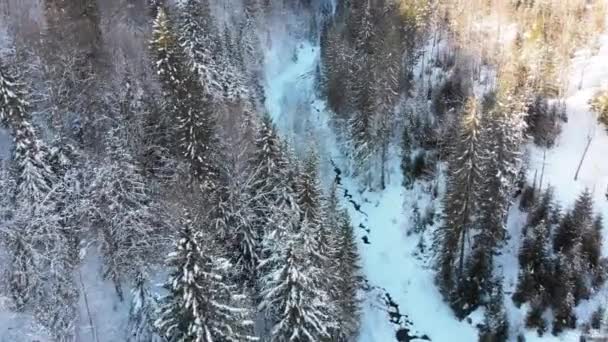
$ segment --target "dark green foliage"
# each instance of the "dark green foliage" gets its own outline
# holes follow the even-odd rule
[[[571,261],[571,257],[561,253],[557,257],[555,272],[556,285],[553,289],[553,307],[554,317],[552,334],[556,335],[560,333],[565,329],[571,329],[575,327],[576,323],[576,318],[573,311],[576,304],[576,299],[574,293],[576,285],[573,280],[577,271],[573,267]]]
[[[453,307],[460,307],[463,311],[468,309],[458,293],[467,297],[468,290],[462,288],[465,283],[465,251],[468,233],[473,227],[473,213],[475,212],[481,183],[481,149],[479,138],[481,129],[475,100],[471,99],[468,104],[466,112],[459,127],[459,137],[455,143],[454,152],[448,168],[447,193],[444,199],[444,210],[445,218],[444,225],[436,231],[435,240],[435,249],[438,254],[438,269],[437,282],[442,292],[452,304]],[[471,299],[464,299],[466,303]]]
[[[175,252],[171,253],[168,258],[168,263],[172,271],[165,286],[169,294],[164,299],[155,325],[164,337],[171,341],[203,341],[208,340],[235,341],[244,341],[252,339],[252,323],[248,319],[249,310],[241,306],[242,297],[235,290],[235,286],[229,283],[226,275],[230,266],[227,261],[212,255],[209,249],[202,250],[194,237],[195,226],[187,213],[181,224]]]
[[[204,91],[197,73],[190,72],[184,51],[180,45],[171,21],[164,9],[160,8],[154,23],[153,37],[151,43],[151,51],[154,57],[154,63],[163,91],[167,108],[176,119],[174,123],[177,133],[176,145],[180,147],[183,156],[189,161],[193,175],[200,183],[202,187],[208,190],[215,189],[217,185],[219,174],[215,161],[219,153],[219,143],[216,135],[213,108],[210,95]]]
[[[590,325],[592,329],[594,329],[598,330],[602,327],[604,320],[604,316],[606,313],[603,306],[600,305],[593,313],[591,317]]]
[[[459,71],[455,71],[451,77],[437,89],[436,93],[433,94],[432,107],[434,113],[439,117],[443,117],[449,112],[459,112],[466,101],[468,94],[467,87],[463,77]]]
[[[544,219],[536,225],[529,227],[521,247],[519,255],[520,274],[519,275],[518,287],[513,296],[513,300],[518,306],[533,299],[538,301],[537,305],[542,309],[542,305],[546,305],[548,296],[547,289],[552,288],[552,264],[550,244],[548,227]]]
[[[554,205],[553,200],[554,197],[552,188],[548,188],[542,195],[536,204],[531,210],[528,216],[526,225],[529,227],[533,227],[536,226],[543,221],[547,223],[551,220],[550,218],[552,209]]]
[[[406,126],[403,132],[401,142],[401,168],[403,176],[403,181],[402,185],[407,189],[411,189],[414,181],[411,177],[411,168],[412,160],[411,162],[412,146],[412,142],[411,135],[409,131],[409,127]]]
[[[535,144],[542,147],[551,148],[554,144],[556,138],[559,134],[561,130],[560,125],[562,115],[562,111],[566,110],[555,104],[549,104],[547,99],[542,97],[536,97],[532,103],[528,107],[528,115],[526,116],[526,120],[528,127],[528,133],[533,137]]]
[[[535,205],[536,197],[536,189],[533,189],[535,188],[529,186],[525,186],[522,192],[520,200],[520,210],[525,211],[527,211]]]
[[[547,323],[543,317],[543,315],[546,309],[542,299],[535,297],[530,304],[530,309],[527,313],[525,323],[527,328],[532,329],[536,329],[538,336],[542,336],[547,332],[548,328]]]
[[[506,342],[508,339],[508,331],[509,326],[504,304],[504,298],[501,280],[493,280],[492,289],[490,293],[488,303],[485,314],[483,326],[480,330],[479,342]]]
[[[347,340],[355,336],[358,331],[360,314],[360,302],[357,295],[361,280],[359,261],[359,257],[353,228],[346,211],[340,211],[338,214],[338,225],[337,252],[336,256],[337,262],[335,271],[336,273],[336,280],[334,296],[336,297],[338,312],[338,331],[333,334],[338,340]]]
[[[555,252],[571,250],[576,240],[589,230],[593,222],[593,202],[590,191],[586,190],[576,201],[573,211],[565,215],[554,236],[554,250]]]

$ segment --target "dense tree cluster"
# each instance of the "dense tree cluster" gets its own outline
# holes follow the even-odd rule
[[[606,269],[607,261],[601,256],[602,242],[601,231],[603,227],[601,215],[594,217],[592,196],[589,191],[583,192],[576,202],[573,209],[562,213],[553,200],[552,188],[544,192],[538,201],[530,210],[519,256],[520,270],[518,286],[512,300],[518,305],[526,302],[531,305],[526,320],[527,327],[536,329],[540,335],[547,331],[549,325],[544,316],[544,311],[553,310],[552,333],[557,334],[566,328],[573,328],[577,325],[574,308],[582,299],[587,299],[603,285],[606,279]]]
[[[405,70],[413,67],[417,51],[420,47],[418,40],[424,36],[424,26],[426,21],[425,8],[416,1],[393,2],[389,1],[380,3],[372,0],[341,1],[336,10],[336,17],[325,25],[321,33],[321,89],[325,92],[329,106],[335,113],[336,128],[343,133],[345,143],[351,151],[356,174],[360,175],[367,187],[376,188],[378,183],[384,189],[387,183],[387,164],[389,157],[389,147],[395,134],[395,123],[399,121],[396,112],[396,107],[400,100],[400,94],[404,90],[404,78]],[[405,64],[403,60],[404,55],[410,57]]]
[[[15,140],[12,159],[2,164],[0,182],[3,186],[1,243],[10,254],[6,283],[16,311],[31,312],[56,340],[71,340],[76,335],[79,297],[88,295],[78,274],[85,265],[90,246],[97,248],[101,264],[100,275],[113,284],[119,301],[131,301],[126,341],[252,341],[256,340],[289,341],[350,340],[357,334],[359,322],[359,283],[358,254],[353,229],[334,192],[328,197],[320,184],[319,157],[313,150],[301,161],[277,131],[269,115],[263,113],[262,63],[259,30],[269,3],[246,1],[244,15],[235,31],[217,21],[207,0],[189,0],[172,6],[161,1],[150,3],[152,17],[149,36],[148,67],[141,68],[128,52],[113,61],[101,36],[106,33],[96,1],[73,7],[68,2],[48,1],[45,8],[49,18],[43,68],[23,73],[23,81],[14,76],[16,58],[0,62],[0,119]],[[157,267],[167,267],[170,273],[161,299],[149,280]],[[49,78],[50,92],[24,85],[29,77]],[[64,54],[46,53],[51,46],[58,49],[66,44],[71,48]],[[36,105],[30,105],[27,87],[32,89]],[[88,14],[83,19],[75,14],[79,8]],[[96,86],[104,96],[92,93]]]

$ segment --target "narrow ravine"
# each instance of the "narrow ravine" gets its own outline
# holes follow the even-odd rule
[[[338,140],[330,124],[330,114],[323,100],[319,99],[315,89],[315,71],[319,62],[319,46],[306,40],[299,40],[291,33],[277,25],[272,33],[272,43],[265,52],[266,108],[283,136],[289,140],[299,153],[304,153],[309,146],[315,146],[321,159],[320,171],[326,180],[325,184],[337,183],[342,204],[348,211],[357,236],[363,274],[365,281],[362,291],[362,318],[359,341],[364,342],[417,341],[450,341],[455,336],[464,341],[475,340],[477,336],[474,326],[455,320],[434,286],[433,272],[412,255],[417,249],[418,238],[405,236],[410,218],[410,201],[428,202],[427,195],[414,191],[406,193],[401,186],[398,157],[390,161],[392,183],[383,192],[359,192],[359,181],[350,176],[345,158],[338,147]],[[436,329],[439,324],[443,329]]]

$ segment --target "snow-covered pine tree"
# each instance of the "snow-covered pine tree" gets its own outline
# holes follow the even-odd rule
[[[159,230],[162,226],[157,207],[150,193],[148,185],[130,151],[126,148],[124,139],[121,134],[124,130],[116,128],[110,130],[106,138],[107,154],[103,161],[102,165],[90,171],[87,190],[89,199],[86,203],[86,209],[89,220],[98,233],[101,250],[104,257],[104,277],[113,281],[120,299],[124,299],[120,281],[126,276],[134,276],[138,270],[159,257],[156,253],[160,244]]]
[[[23,85],[15,77],[11,76],[7,68],[0,59],[0,120],[4,126],[11,129],[15,144],[13,157],[15,162],[17,176],[17,200],[32,206],[40,202],[45,195],[50,191],[56,178],[49,164],[49,152],[47,147],[38,137],[28,112],[27,93]]]
[[[189,0],[180,3],[179,34],[179,41],[187,56],[192,70],[196,71],[200,77],[200,81],[203,87],[203,91],[215,99],[222,98],[221,79],[219,68],[216,61],[216,54],[222,51],[216,46],[218,32],[207,0]]]
[[[280,196],[293,196],[293,193],[280,193],[281,183],[285,182],[286,177],[285,170],[285,153],[283,150],[281,140],[269,115],[265,115],[262,119],[256,139],[255,146],[250,162],[250,169],[252,174],[251,195],[255,197],[255,201],[252,203],[255,209],[255,225],[258,237],[262,240],[268,227],[273,212],[273,208],[278,202]]]
[[[504,296],[503,292],[502,279],[493,278],[492,282],[493,284],[491,287],[492,289],[489,295],[488,304],[485,312],[483,325],[480,331],[479,342],[506,342],[508,339],[509,325],[507,315],[504,304]]]
[[[40,202],[44,196],[50,192],[54,184],[57,180],[49,162],[49,151],[46,145],[42,141],[38,139],[35,129],[28,120],[24,118],[14,126],[14,139],[15,143],[14,158],[18,175],[17,180],[17,199],[23,203],[29,203],[30,206]]]
[[[560,333],[565,329],[570,328],[574,328],[576,324],[576,317],[573,310],[576,302],[574,294],[575,286],[572,281],[573,275],[576,271],[571,264],[571,256],[558,252],[555,268],[555,285],[553,289],[552,300],[554,317],[552,333],[556,335]]]
[[[376,36],[374,47],[375,54],[372,56],[371,61],[376,77],[374,84],[374,90],[377,103],[376,107],[378,126],[377,132],[380,141],[379,145],[380,159],[380,184],[382,190],[386,187],[387,179],[387,167],[389,148],[394,132],[395,116],[395,107],[399,98],[399,82],[398,77],[403,73],[402,52],[403,51],[401,34],[396,28],[395,30],[398,7],[395,3],[387,3],[382,11],[381,19],[375,31],[380,33]]]
[[[459,304],[461,298],[454,298],[456,286],[464,279],[464,270],[467,247],[466,238],[472,228],[474,214],[479,196],[479,188],[481,184],[481,152],[480,138],[481,128],[476,100],[472,98],[467,101],[466,110],[459,128],[460,132],[448,168],[447,192],[444,201],[445,224],[437,232],[435,238],[435,253],[437,253],[439,270],[437,277],[438,284],[442,292],[453,304],[458,311],[468,309]]]
[[[153,36],[150,46],[154,59],[154,65],[162,86],[167,106],[176,118],[177,142],[181,148],[183,156],[190,161],[193,174],[198,180],[203,190],[211,190],[216,188],[218,173],[216,161],[218,147],[215,129],[214,108],[212,104],[210,95],[205,93],[197,74],[189,71],[184,53],[179,45],[171,22],[163,6],[159,8],[153,27]]]
[[[479,231],[474,238],[471,255],[471,259],[467,267],[467,283],[461,291],[467,292],[466,299],[467,305],[471,308],[475,307],[484,295],[488,295],[492,288],[493,257],[507,238],[506,219],[513,195],[516,178],[521,167],[520,154],[521,144],[523,143],[525,123],[522,108],[516,100],[508,95],[501,95],[493,111],[484,116],[484,120],[480,143],[483,148],[483,157],[481,165],[482,176],[477,203],[478,209],[476,227]]]
[[[566,252],[572,248],[577,238],[581,237],[586,230],[593,224],[593,200],[591,194],[587,188],[578,198],[570,215],[566,215],[557,229],[554,236],[553,244],[555,252],[563,251]]]
[[[338,227],[335,260],[335,283],[333,287],[333,299],[337,309],[336,313],[337,329],[331,329],[332,338],[338,341],[347,341],[356,336],[359,328],[360,320],[360,301],[357,294],[361,281],[358,250],[352,225],[346,210],[340,210],[338,214]]]
[[[242,52],[236,45],[229,27],[225,26],[221,36],[222,53],[220,56],[219,64],[221,67],[221,86],[224,98],[230,101],[238,99],[244,99],[248,97],[248,89],[245,84],[243,77],[244,64]]]
[[[50,332],[54,340],[61,341],[68,341],[73,339],[75,335],[75,323],[77,315],[78,291],[74,283],[74,271],[78,262],[74,237],[77,233],[76,222],[72,222],[71,218],[78,203],[64,202],[67,193],[77,191],[65,182],[59,182],[45,198],[33,207],[22,203],[18,205],[11,227],[22,233],[21,243],[26,246],[28,270],[32,273],[27,274],[29,284],[32,285],[31,298],[35,319],[40,323]]]
[[[525,302],[536,300],[543,310],[549,305],[549,298],[553,280],[553,265],[551,251],[549,230],[545,220],[541,220],[539,223],[528,228],[519,253],[519,260],[520,270],[517,288],[513,296],[513,300],[518,306]]]
[[[354,173],[361,177],[366,187],[372,187],[372,170],[371,166],[374,154],[376,150],[376,142],[373,122],[374,118],[373,111],[373,95],[369,86],[362,86],[357,96],[357,100],[360,104],[357,106],[363,108],[355,111],[349,122],[349,144],[353,151],[352,155],[355,168]],[[361,75],[359,81],[365,83],[369,81],[369,74]]]
[[[355,68],[349,74],[351,78],[347,82],[352,90],[352,97],[349,101],[351,107],[355,110],[349,121],[349,143],[353,150],[353,156],[355,164],[355,171],[364,181],[365,186],[372,187],[372,167],[373,157],[377,149],[375,136],[376,132],[375,122],[376,118],[376,97],[373,86],[376,78],[372,66],[372,58],[374,33],[372,7],[368,0],[363,10],[362,18],[359,23],[357,35],[354,45],[355,49],[354,63],[350,64]]]
[[[157,300],[153,296],[150,291],[146,275],[141,270],[135,275],[134,286],[132,289],[132,300],[129,312],[128,324],[126,342],[162,342],[162,337],[158,335],[154,324],[157,307]]]
[[[537,225],[542,221],[544,221],[550,225],[553,223],[551,217],[556,205],[554,202],[554,190],[552,187],[548,187],[531,209],[527,219],[526,226],[529,227],[533,227]]]
[[[26,94],[24,86],[14,77],[10,74],[6,65],[3,62],[0,58],[0,120],[3,126],[12,126],[16,123],[20,122],[27,118],[27,109],[29,105],[26,99],[27,94]]]
[[[256,97],[250,100],[255,104],[262,104],[264,101],[264,89],[261,83],[263,69],[263,56],[261,44],[258,34],[258,29],[260,25],[260,5],[258,0],[244,0],[244,17],[239,27],[238,36],[239,47],[242,52],[242,56],[244,64],[246,76],[245,83],[251,91],[250,94]]]
[[[307,218],[311,224],[320,226],[323,219],[322,207],[323,203],[321,186],[318,177],[319,158],[315,149],[311,149],[303,164],[303,169],[298,180],[297,192],[298,190],[297,199],[298,205],[301,211],[302,215],[301,219]]]
[[[243,152],[244,145],[250,143],[241,136],[242,143],[228,143],[227,146],[231,146],[233,151],[225,153],[226,157],[222,162],[222,175],[220,179],[217,200],[213,203],[210,215],[215,238],[225,251],[227,257],[234,264],[236,272],[232,275],[241,284],[253,285],[255,281],[261,246],[256,227],[256,202],[258,194],[250,190],[255,176],[249,173],[248,167],[250,166]]]
[[[272,325],[268,341],[277,342],[313,342],[328,339],[327,312],[328,295],[323,289],[319,287],[321,272],[317,265],[309,261],[309,255],[304,248],[304,232],[292,233],[285,236],[282,248],[277,250],[261,263],[262,268],[269,264],[271,271],[265,274],[261,279],[262,289],[262,300],[259,307],[266,315]]]
[[[344,120],[348,117],[347,112],[351,95],[351,88],[349,73],[352,68],[352,57],[354,53],[343,37],[337,27],[328,23],[322,31],[321,38],[321,53],[322,59],[321,70],[321,88],[325,89],[325,93],[327,97],[329,107],[337,114],[340,120]]]
[[[187,212],[181,225],[175,251],[169,254],[167,262],[173,270],[166,284],[169,293],[164,299],[159,311],[159,316],[155,323],[162,335],[170,341],[192,341],[201,342],[224,341],[231,342],[254,341],[258,340],[252,335],[253,323],[248,317],[250,311],[238,305],[243,301],[242,296],[236,294],[235,287],[227,281],[226,274],[231,267],[227,260],[210,255],[207,250],[202,250],[194,237],[194,231],[204,231],[195,227]]]
[[[407,189],[411,189],[413,186],[412,171],[411,173],[412,165],[412,139],[409,126],[405,125],[402,135],[401,142],[401,169],[403,176],[403,181],[402,185]]]
[[[602,248],[603,244],[602,242],[603,218],[601,215],[597,215],[595,219],[592,227],[583,237],[583,249],[586,266],[589,270],[593,278],[592,286],[596,289],[605,281],[606,277],[605,259],[602,258]]]

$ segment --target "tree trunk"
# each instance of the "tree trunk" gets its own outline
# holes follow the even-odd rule
[[[592,139],[591,135],[588,135],[586,147],[585,148],[575,174],[574,180],[576,181],[578,178],[579,173],[585,158],[589,148],[592,141]]]

